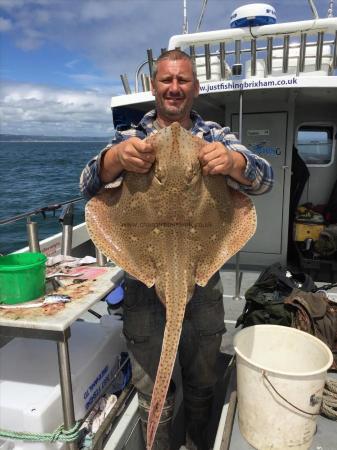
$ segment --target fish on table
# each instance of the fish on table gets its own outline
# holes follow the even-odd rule
[[[0,308],[9,310],[18,309],[26,309],[42,307],[54,304],[62,304],[67,303],[71,301],[71,297],[68,295],[55,294],[51,294],[45,296],[40,299],[30,302],[21,303],[17,304],[0,304]]]

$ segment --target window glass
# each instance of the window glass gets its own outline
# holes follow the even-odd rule
[[[330,164],[332,160],[333,138],[333,127],[323,126],[302,126],[298,129],[297,136],[297,147],[299,154],[307,165],[325,165]]]

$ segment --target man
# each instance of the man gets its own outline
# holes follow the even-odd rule
[[[126,131],[116,132],[111,144],[88,164],[81,176],[81,189],[84,195],[89,198],[96,194],[103,186],[107,187],[127,170],[141,174],[149,171],[155,159],[154,149],[144,138],[175,122],[207,141],[200,152],[199,157],[204,175],[223,174],[231,187],[253,194],[261,194],[271,190],[273,179],[272,169],[266,161],[253,154],[237,142],[235,136],[229,133],[229,129],[212,122],[205,122],[192,108],[193,100],[199,95],[199,83],[190,57],[179,50],[172,50],[161,55],[156,62],[152,82],[152,92],[155,97],[156,109],[146,114],[138,125]],[[213,389],[216,382],[215,364],[221,341],[221,337],[225,330],[221,280],[218,272],[209,281],[205,288],[196,286],[192,299],[187,305],[179,347],[179,361],[181,366],[188,449],[208,450],[206,433],[213,397]],[[126,275],[124,307],[124,333],[128,343],[133,373],[133,382],[138,390],[140,415],[145,432],[150,401],[160,355],[165,321],[165,309],[155,294],[154,288],[149,289],[140,282]],[[170,450],[169,430],[174,408],[174,384],[171,382],[153,449],[158,450]]]

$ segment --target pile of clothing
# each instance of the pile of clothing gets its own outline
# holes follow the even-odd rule
[[[326,227],[320,234],[319,239],[315,242],[314,247],[315,251],[324,257],[330,257],[337,253],[337,224],[333,224]]]

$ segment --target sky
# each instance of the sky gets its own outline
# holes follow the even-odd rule
[[[183,0],[0,0],[0,133],[63,136],[109,136],[112,131],[110,104],[111,97],[124,93],[119,74],[127,74],[132,87],[137,67],[147,59],[146,49],[152,48],[155,57],[159,55],[161,48],[167,47],[170,36],[183,33]],[[229,15],[238,7],[255,1],[208,0],[200,31],[223,29],[229,28]],[[272,0],[267,2],[276,8],[278,22],[312,19],[312,13],[307,0]],[[203,0],[187,0],[188,32],[195,32],[201,13]],[[329,0],[314,0],[320,18],[327,17]]]

